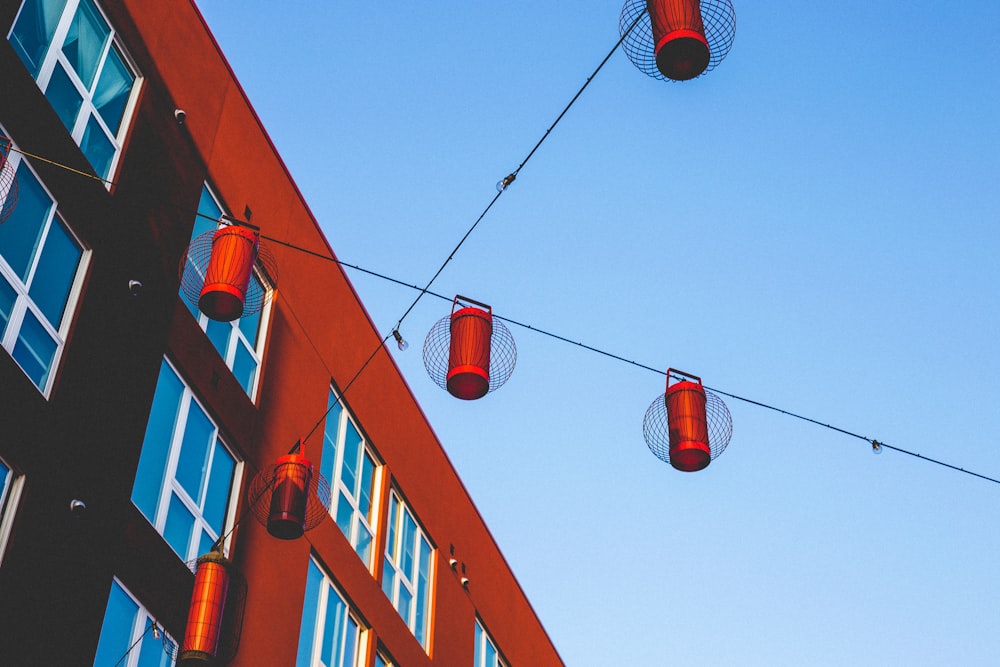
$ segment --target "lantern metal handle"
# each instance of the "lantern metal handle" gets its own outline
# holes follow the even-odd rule
[[[457,295],[453,301],[453,306],[452,313],[454,313],[457,306],[460,301],[464,304],[466,303],[478,306],[488,311],[491,316],[492,314],[492,307],[484,303],[459,295]]]
[[[669,383],[672,375],[678,375],[691,380],[696,380],[699,386],[703,386],[700,376],[692,374],[672,368],[668,368],[666,375],[666,385],[669,389]]]

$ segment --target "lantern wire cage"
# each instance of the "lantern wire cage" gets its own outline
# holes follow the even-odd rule
[[[253,479],[247,494],[247,500],[254,515],[262,525],[267,526],[271,513],[271,497],[276,485],[277,470],[284,464],[280,462],[263,468]],[[331,501],[331,490],[327,480],[312,466],[313,470],[310,480],[304,517],[303,529],[307,531],[316,527],[329,512]]]
[[[234,567],[230,561],[226,569],[228,584],[218,647],[215,660],[216,664],[226,664],[236,657],[241,639],[248,588],[246,579],[239,570]],[[161,637],[164,653],[176,663],[182,651],[182,643],[170,636],[160,627]],[[184,563],[193,574],[197,574],[197,559]]]
[[[619,22],[619,32],[623,37],[623,48],[627,56],[638,69],[649,76],[660,80],[673,81],[660,72],[656,64],[655,47],[651,21],[647,8],[647,0],[626,0],[622,10]],[[731,49],[735,35],[735,11],[731,0],[700,0],[700,9],[710,53],[709,63],[701,76],[715,68],[724,59]],[[637,23],[628,33],[630,27]]]
[[[187,300],[194,308],[198,307],[212,253],[214,236],[218,230],[214,229],[198,235],[191,241],[180,264],[181,290]],[[270,300],[277,285],[277,263],[267,244],[260,243],[251,279],[247,287],[242,316],[251,315],[260,312]],[[219,225],[233,224],[223,218]]]
[[[12,214],[17,204],[19,189],[15,167],[9,163],[9,159],[12,143],[9,138],[0,136],[0,223],[6,222]]]
[[[451,341],[451,315],[441,318],[428,332],[423,348],[423,360],[426,371],[431,378],[440,388],[448,390],[448,378]],[[516,365],[517,355],[516,346],[512,334],[497,317],[493,316],[491,320],[492,330],[490,342],[489,383],[488,393],[500,388],[508,381]],[[456,300],[456,305],[462,305],[461,300]]]
[[[666,463],[670,463],[670,441],[666,400],[666,394],[662,394],[653,401],[647,410],[643,422],[643,433],[646,444],[655,456]],[[725,451],[732,437],[732,417],[724,401],[713,392],[705,390],[706,402],[706,414],[711,461],[715,459]]]

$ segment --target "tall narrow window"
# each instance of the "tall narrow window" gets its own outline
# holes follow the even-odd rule
[[[266,318],[269,311],[266,305],[262,312],[252,313],[231,322],[222,322],[211,319],[185,298],[185,303],[248,396],[253,400],[256,395],[265,340]],[[221,205],[206,184],[203,188],[194,227],[192,239],[201,234],[217,229],[224,212]],[[255,271],[250,277],[262,290],[263,278]]]
[[[422,646],[427,649],[430,601],[431,557],[432,548],[424,533],[408,508],[393,490],[390,495],[387,542],[384,563],[382,589]]]
[[[501,659],[496,644],[483,627],[477,618],[475,626],[475,652],[474,667],[506,667],[506,663]]]
[[[356,618],[330,578],[312,557],[309,562],[309,568],[296,667],[356,667],[363,664],[363,650],[361,646],[361,624]]]
[[[14,510],[20,485],[21,478],[15,474],[14,470],[0,459],[0,563],[6,546],[7,538],[10,532],[10,528],[13,521]]]
[[[374,534],[374,507],[377,461],[350,415],[338,402],[336,394],[331,390],[328,405],[330,409],[326,419],[321,471],[331,486],[331,514],[366,566],[371,567],[371,553]]]
[[[175,663],[167,651],[173,652],[177,645],[169,636],[161,635],[158,639],[152,630],[154,620],[142,605],[117,580],[113,581],[101,631],[94,667],[107,667],[113,665],[124,667],[169,667]],[[156,635],[164,632],[158,628]]]
[[[131,499],[183,561],[190,561],[209,551],[231,522],[239,464],[221,440],[216,426],[171,365],[165,359],[161,366]]]
[[[98,175],[107,179],[117,163],[127,127],[126,119],[138,88],[137,76],[108,20],[93,0],[24,0],[9,36],[9,41]]]
[[[18,153],[12,152],[9,158],[9,168],[15,168],[19,185],[19,198],[10,218],[0,226],[0,342],[43,394],[49,395],[68,330],[76,294],[82,278],[84,251],[82,246],[59,216],[54,200]]]

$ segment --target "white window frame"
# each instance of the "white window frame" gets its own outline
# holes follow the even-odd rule
[[[11,141],[11,148],[3,169],[17,170],[23,168],[28,170],[52,203],[41,230],[38,243],[31,260],[27,280],[23,281],[0,252],[0,274],[16,293],[14,305],[5,331],[0,339],[0,345],[13,357],[14,352],[26,313],[30,312],[56,344],[49,370],[43,387],[31,381],[47,400],[53,387],[73,317],[81,294],[91,255],[91,251],[83,242],[58,211],[58,202]],[[61,224],[69,236],[80,249],[80,259],[64,305],[61,321],[55,324],[49,322],[29,294],[30,286],[36,273],[41,255],[54,224]],[[9,137],[5,130],[0,126],[0,132]]]
[[[241,484],[244,462],[223,439],[210,411],[200,402],[182,375],[169,359],[164,358],[165,362],[181,382],[183,389],[170,440],[167,461],[161,480],[160,491],[156,507],[156,515],[152,523],[157,532],[164,536],[172,496],[176,495],[193,517],[195,534],[200,535],[202,530],[217,542],[219,535],[206,521],[196,499],[192,499],[177,479],[177,469],[191,405],[195,404],[206,416],[213,427],[212,441],[222,446],[234,459],[233,476],[222,530],[225,537],[223,544],[223,553],[228,556],[232,540],[232,533]],[[196,539],[189,539],[188,553],[177,555],[185,562],[195,561],[201,554],[199,547],[200,541]],[[214,446],[205,465],[206,470],[211,471],[216,450]],[[198,492],[203,495],[208,489],[203,486]],[[210,480],[206,477],[201,483],[206,486]],[[184,425],[184,429],[179,428],[180,423]]]
[[[383,466],[354,417],[341,400],[335,417],[333,407],[338,400],[337,393],[331,386],[328,405],[330,410],[324,432],[323,462],[320,469],[328,479],[331,490],[331,499],[328,512],[370,572],[373,566],[377,533],[376,526],[380,511],[380,494]],[[366,456],[373,462],[370,518],[361,511],[357,490],[348,488],[343,477],[343,469],[347,428],[349,423],[361,439],[358,453],[357,482],[359,490],[362,482],[362,464]],[[351,512],[349,533],[345,533],[337,518],[342,500],[346,500]],[[362,530],[367,531],[371,538],[368,547],[369,552],[367,562],[358,550]],[[334,454],[332,462],[325,457]]]
[[[241,347],[247,351],[255,365],[254,377],[248,392],[249,400],[256,402],[262,372],[264,352],[271,313],[270,302],[266,302],[261,310],[256,334],[257,340],[255,345],[250,342],[240,327],[241,318],[230,322],[214,322],[195,305],[187,304],[202,330],[207,334],[210,323],[223,326],[227,324],[231,326],[224,353],[215,348],[223,358],[225,364],[233,373],[237,352]],[[220,219],[216,225],[216,229],[223,226],[221,219],[227,216],[227,211],[211,186],[206,182],[203,187],[207,192],[220,212]],[[255,265],[252,278],[261,282],[265,289],[272,289],[270,280]]]
[[[361,667],[367,664],[366,655],[366,643],[364,639],[367,631],[366,627],[340,590],[326,569],[315,556],[310,556],[310,562],[322,575],[321,586],[318,597],[314,625],[311,632],[312,642],[309,667]],[[324,638],[327,611],[330,600],[330,595],[336,595],[345,608],[344,620],[350,619],[358,630],[354,640],[355,654],[353,663],[349,664],[343,664],[344,654],[336,656],[334,664],[328,665],[322,661],[322,642]],[[345,621],[340,643],[341,651],[346,644],[344,640],[348,627]]]
[[[115,584],[138,606],[127,643],[129,647],[127,658],[121,662],[120,667],[137,667],[144,643],[151,640],[160,643],[164,638],[174,643],[175,647],[179,646],[176,640],[161,627],[145,607],[118,578],[114,576],[112,588],[109,592],[109,600]],[[155,638],[149,630],[151,624],[155,624],[158,632],[162,633],[162,638]],[[169,664],[174,665],[176,660],[170,657]],[[103,667],[98,664],[93,667]],[[164,657],[168,657],[165,652]]]
[[[500,650],[490,634],[486,630],[480,619],[477,617],[475,622],[474,667],[507,667],[507,663],[502,657]],[[488,650],[487,649],[492,649],[492,656]]]
[[[386,530],[386,549],[383,556],[382,589],[415,637],[425,650],[429,649],[434,604],[433,595],[433,586],[435,574],[435,557],[436,548],[429,538],[419,521],[394,487],[390,492],[389,508]],[[407,514],[415,525],[414,537],[414,552],[412,572],[408,573],[403,571],[400,557],[392,554],[402,554],[403,525]],[[428,548],[427,558],[426,607],[424,614],[424,627],[417,627],[417,612],[419,601],[419,572],[422,544]],[[403,587],[410,596],[411,602],[409,613],[405,615],[399,610],[400,592]],[[393,517],[394,507],[398,508]],[[387,583],[392,589],[387,591]],[[391,581],[386,577],[391,576]]]
[[[81,108],[77,111],[74,127],[69,131],[75,144],[81,146],[88,121],[92,117],[96,119],[105,135],[111,139],[114,151],[106,174],[98,174],[105,182],[105,188],[110,188],[117,169],[142,85],[143,79],[134,61],[119,39],[118,32],[97,0],[93,0],[93,4],[110,30],[110,37],[101,54],[92,85],[93,90],[86,90],[74,69],[63,53],[64,43],[81,0],[67,0],[35,79],[41,91],[46,92],[57,63],[61,64],[82,99]],[[110,49],[115,49],[125,65],[135,77],[122,116],[121,123],[117,133],[112,133],[93,103],[93,96],[100,79]],[[16,25],[25,4],[23,0],[11,29]]]
[[[0,463],[8,472],[4,481],[0,486],[0,565],[2,565],[3,559],[9,539],[18,503],[24,483],[24,476],[19,471],[4,460],[0,459]]]

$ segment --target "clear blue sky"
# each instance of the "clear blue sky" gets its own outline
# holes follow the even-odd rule
[[[737,35],[731,54],[714,72],[686,84],[649,79],[617,52],[433,286],[492,304],[497,313],[657,368],[673,367],[701,375],[705,383],[997,478],[1000,474],[998,251],[1000,244],[1000,6],[993,2],[807,3],[777,0],[736,3]],[[425,297],[401,327],[412,348],[394,356],[562,656],[573,667],[624,665],[990,665],[1000,657],[999,486],[891,451],[876,457],[863,441],[730,399],[735,431],[728,451],[701,474],[678,473],[648,452],[641,429],[645,409],[664,389],[664,377],[513,327],[520,358],[509,384],[477,403],[457,402],[430,381],[421,362],[422,339],[450,304]],[[199,6],[340,259],[423,285],[495,194],[494,183],[515,168],[618,39],[619,2],[284,2],[200,0]],[[384,335],[415,297],[408,289],[351,272],[355,287]]]

